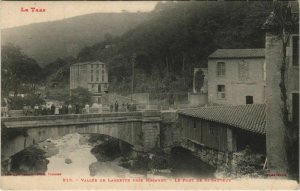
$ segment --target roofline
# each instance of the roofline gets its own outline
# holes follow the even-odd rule
[[[80,62],[72,64],[71,66],[74,65],[81,65],[94,64],[105,65],[107,64],[98,60],[96,61],[92,61],[84,62]]]
[[[223,121],[216,120],[205,118],[207,117],[202,117],[196,116],[192,114],[183,113],[185,112],[183,110],[179,110],[179,111],[176,112],[180,115],[184,115],[187,116],[201,119],[213,122],[217,122],[217,123],[229,125],[236,128],[248,131],[259,134],[264,135],[266,135],[266,131],[262,132],[255,131],[251,129],[250,131],[250,129],[246,129],[242,127],[229,123],[227,123]],[[213,106],[209,108],[215,107],[213,108],[228,107],[236,107],[233,105],[228,106],[226,105],[223,105],[219,106]],[[190,110],[194,109],[193,110],[202,108],[204,107],[199,107],[197,108],[186,108],[188,109],[192,109]],[[264,104],[251,104],[254,105],[266,105]],[[186,110],[185,108],[184,110]]]
[[[227,125],[240,129],[247,131],[250,131],[250,132],[262,135],[266,135],[266,132],[261,132],[255,131],[251,129],[251,131],[250,129],[246,129],[236,125],[228,123],[225,123],[221,121],[209,119],[204,117],[194,116],[196,115],[189,114],[178,112],[179,115],[183,115],[195,118],[197,118],[208,121],[218,123]]]
[[[208,59],[248,59],[261,58],[265,58],[265,56],[248,56],[246,57],[208,57]]]

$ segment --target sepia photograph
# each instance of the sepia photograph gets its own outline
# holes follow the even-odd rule
[[[1,1],[1,167],[0,186],[2,190],[63,189],[125,189],[129,190],[158,189],[194,190],[211,189],[299,189],[299,1],[234,1],[219,0],[211,1]]]

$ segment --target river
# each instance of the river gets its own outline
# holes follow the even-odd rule
[[[99,162],[96,158],[91,152],[91,150],[93,147],[88,141],[89,135],[74,134],[70,134],[58,139],[54,139],[50,141],[55,144],[59,151],[58,153],[48,158],[49,162],[47,172],[52,173],[58,172],[63,175],[72,176],[86,177],[91,176],[91,168],[95,169],[96,167],[96,172],[95,176],[112,177],[132,177],[128,169],[122,167],[118,165],[119,161],[122,158],[119,157],[112,161]],[[67,163],[66,160],[69,160],[70,163]],[[95,172],[95,170],[92,171]]]
[[[159,158],[167,158],[168,164],[166,169],[158,171],[153,170],[150,160],[154,166],[158,164],[153,163],[153,159],[143,158],[138,160],[122,157],[120,153],[111,157],[107,157],[101,158],[103,150],[99,149],[99,145],[104,145],[105,140],[98,140],[96,135],[96,141],[91,142],[91,135],[87,134],[70,134],[54,139],[49,139],[36,145],[34,148],[30,148],[23,153],[19,153],[15,160],[13,160],[15,172],[32,172],[30,173],[41,172],[59,174],[63,176],[86,177],[94,176],[101,177],[107,177],[128,178],[145,176],[143,177],[214,177],[215,170],[198,159],[192,156],[190,152],[181,148],[174,148],[171,154],[155,155]],[[110,145],[104,147],[107,151],[118,150]],[[28,159],[28,153],[33,153],[32,157]],[[97,152],[96,155],[92,152],[93,148]],[[46,153],[40,154],[42,149]],[[121,163],[128,165],[120,165]],[[130,164],[134,163],[130,168]],[[27,160],[21,160],[25,158]],[[38,166],[35,164],[41,164]]]

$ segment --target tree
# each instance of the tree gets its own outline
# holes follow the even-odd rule
[[[201,92],[200,91],[204,84],[204,77],[203,72],[201,69],[197,71],[195,75],[195,89],[197,92]]]
[[[20,48],[11,44],[6,45],[2,46],[2,64],[1,68],[2,80],[1,78],[2,84],[2,95],[8,94],[9,91],[14,91],[15,96],[21,89],[23,84],[31,85],[34,90],[36,84],[40,82],[41,76],[41,69],[37,62],[33,59],[23,54]]]
[[[37,105],[41,105],[45,103],[45,101],[37,95],[33,94],[30,94],[24,97],[25,98],[19,97],[14,97],[10,99],[10,109],[17,110],[22,110],[24,105],[34,107],[37,103]]]
[[[110,48],[105,48],[106,42],[99,43],[85,48],[78,54],[78,60],[93,60],[98,59],[107,63],[111,69],[109,72],[110,79],[116,82],[110,83],[110,90],[125,93],[130,85],[130,78],[131,64],[127,61],[123,61],[119,58],[126,60],[130,59],[133,53],[137,54],[137,63],[134,69],[140,69],[135,72],[136,76],[144,76],[146,80],[139,80],[135,81],[136,87],[144,87],[144,81],[153,88],[147,90],[149,93],[161,91],[170,91],[172,88],[167,87],[162,89],[160,85],[153,86],[156,79],[162,81],[169,76],[176,76],[177,80],[179,78],[184,82],[179,86],[186,90],[192,89],[192,72],[194,67],[204,68],[207,64],[207,57],[214,51],[219,48],[255,48],[264,47],[264,32],[261,28],[261,23],[263,23],[271,10],[272,2],[219,2],[194,1],[190,2],[162,2],[158,3],[148,20],[117,38],[113,38],[113,42],[107,44],[115,44]],[[177,82],[164,80],[166,85],[177,85]],[[160,77],[155,79],[154,76]],[[158,71],[158,75],[154,73]]]
[[[76,105],[76,104],[80,106],[83,106],[88,103],[88,104],[92,104],[91,103],[92,94],[86,89],[81,87],[79,87],[73,90],[71,90],[71,94],[70,98],[69,103]]]

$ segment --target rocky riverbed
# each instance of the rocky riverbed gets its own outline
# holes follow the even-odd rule
[[[156,150],[151,153],[132,153],[130,146],[125,143],[120,144],[119,140],[106,136],[94,134],[76,134],[71,134],[55,139],[49,139],[34,146],[26,149],[12,157],[11,162],[11,167],[6,166],[2,168],[2,172],[9,173],[27,173],[35,175],[38,173],[59,174],[66,176],[89,177],[89,176],[108,177],[118,177],[123,178],[144,176],[145,177],[176,177],[180,176],[189,177],[213,177],[214,170],[200,161],[194,158],[186,151],[176,148],[171,154],[167,154],[160,150]]]

